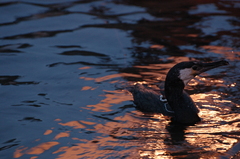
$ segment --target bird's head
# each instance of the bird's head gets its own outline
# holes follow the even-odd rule
[[[197,75],[198,75],[204,72],[220,66],[226,65],[230,64],[226,61],[224,60],[220,60],[222,61],[218,61],[209,63],[198,62],[194,61],[186,62],[182,62],[177,64],[173,67],[172,67],[168,73],[166,81],[172,81],[172,82],[176,81],[181,81],[185,84],[183,85],[187,85],[187,83]]]

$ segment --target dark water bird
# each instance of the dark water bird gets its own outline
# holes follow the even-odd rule
[[[194,61],[184,62],[179,63],[172,67],[167,74],[165,82],[165,88],[164,90],[165,98],[163,98],[163,94],[145,85],[139,84],[139,83],[128,89],[132,94],[134,102],[140,111],[146,112],[161,113],[164,115],[173,116],[172,120],[177,123],[188,124],[194,124],[200,121],[200,119],[198,115],[199,111],[195,104],[189,95],[184,91],[184,87],[186,86],[188,82],[196,76],[204,72],[223,65],[228,65],[228,62],[224,60],[216,61],[217,62],[206,63]]]

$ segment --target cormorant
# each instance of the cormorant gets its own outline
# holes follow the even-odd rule
[[[142,111],[146,112],[161,113],[164,115],[173,116],[173,122],[185,124],[194,124],[200,121],[200,119],[198,115],[199,111],[195,104],[191,98],[184,90],[184,88],[190,80],[194,78],[197,75],[201,74],[201,73],[220,66],[228,65],[228,61],[223,60],[215,62],[206,63],[194,61],[184,62],[179,63],[170,69],[166,76],[164,94],[165,92],[165,100],[162,94],[158,91],[153,90],[153,89],[139,83],[128,89],[133,95],[134,102],[138,108]]]

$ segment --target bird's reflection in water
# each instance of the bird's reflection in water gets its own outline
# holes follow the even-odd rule
[[[166,126],[166,130],[169,132],[170,136],[170,144],[175,145],[180,145],[184,143],[185,143],[185,131],[187,127],[188,126],[175,124],[174,123],[170,123]],[[168,139],[164,141],[167,141],[166,144],[169,143]]]
[[[140,132],[141,137],[138,141],[142,142],[143,147],[141,149],[140,147],[139,155],[143,158],[167,158],[171,159],[177,157],[187,157],[199,158],[199,150],[200,148],[195,146],[194,143],[190,143],[185,139],[190,137],[189,136],[189,132],[185,131],[188,129],[192,129],[190,128],[196,126],[188,126],[174,123],[169,120],[169,117],[167,120],[163,115],[157,114],[156,116],[156,114],[151,117],[150,118],[148,113],[149,118],[147,122],[148,123],[144,123],[140,126],[145,129],[144,130]],[[159,121],[156,121],[158,117]]]

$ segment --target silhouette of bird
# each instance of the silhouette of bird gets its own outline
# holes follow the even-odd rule
[[[165,82],[165,88],[164,90],[165,98],[163,98],[163,94],[159,91],[154,90],[154,89],[138,83],[138,84],[128,88],[128,89],[133,95],[134,102],[139,110],[146,112],[161,113],[168,116],[173,116],[173,121],[178,123],[187,124],[192,124],[196,123],[200,121],[200,119],[198,115],[199,111],[195,104],[189,95],[184,91],[184,87],[188,84],[188,82],[196,76],[204,72],[220,66],[227,65],[229,64],[226,60],[216,61],[217,62],[206,63],[194,61],[184,62],[179,63],[172,67],[167,74]]]

